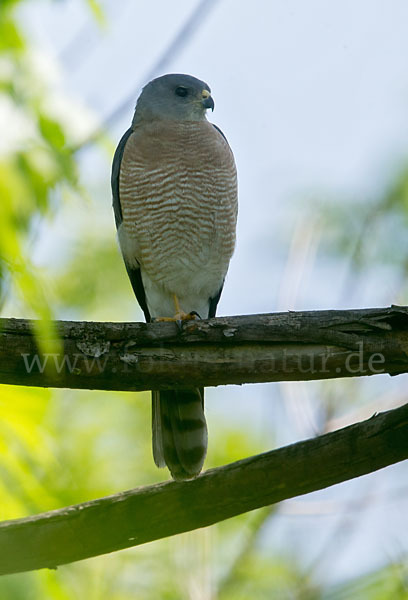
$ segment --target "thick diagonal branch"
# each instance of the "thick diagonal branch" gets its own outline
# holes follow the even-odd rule
[[[171,482],[141,488],[43,514],[0,524],[0,574],[13,573],[22,571],[56,566],[107,553],[209,525],[254,509],[317,490],[366,474],[402,460],[408,458],[408,405],[380,414],[365,421],[325,435],[208,471],[194,481],[181,483]]]
[[[64,346],[63,353],[43,355],[39,353],[30,320],[0,319],[0,382],[25,385],[113,390],[137,390],[208,386],[289,380],[323,379],[389,373],[393,375],[408,372],[408,308],[393,306],[389,308],[333,311],[294,312],[217,318],[204,321],[186,322],[180,331],[175,323],[123,323],[57,322],[56,326]]]

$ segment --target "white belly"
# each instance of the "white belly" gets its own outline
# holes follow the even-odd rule
[[[141,268],[143,282],[148,306],[152,317],[173,317],[175,313],[175,307],[174,296],[177,296],[181,310],[187,314],[194,311],[198,313],[201,318],[208,318],[209,300],[216,295],[222,285],[226,271],[226,267],[223,271],[212,259],[200,269],[196,269],[194,264],[188,265],[187,260],[178,265],[176,261],[169,261],[164,265],[160,278],[153,278]]]

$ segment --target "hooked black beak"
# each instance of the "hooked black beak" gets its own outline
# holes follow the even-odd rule
[[[211,109],[213,112],[215,104],[213,99],[211,95],[209,95],[203,99],[203,105],[205,109]]]

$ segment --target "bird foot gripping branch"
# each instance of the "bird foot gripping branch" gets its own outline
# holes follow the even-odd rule
[[[178,298],[176,294],[174,294],[173,297],[176,311],[174,317],[155,317],[153,321],[162,322],[176,322],[180,327],[182,322],[185,321],[195,320],[201,316],[195,311],[189,312],[191,313],[186,313],[181,309],[180,304]]]

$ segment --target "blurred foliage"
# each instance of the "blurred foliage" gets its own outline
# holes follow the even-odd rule
[[[27,316],[35,316],[42,320],[37,325],[40,341],[53,337],[51,324],[52,312],[48,299],[47,286],[39,271],[35,271],[31,258],[31,250],[36,228],[39,222],[57,208],[61,192],[64,188],[77,192],[79,188],[75,158],[67,145],[67,136],[63,126],[50,113],[46,106],[47,94],[47,84],[38,79],[38,74],[34,71],[29,49],[15,17],[18,1],[3,1],[0,6],[0,108],[4,111],[2,133],[2,150],[0,154],[0,278],[0,304],[11,287],[16,295],[22,301]],[[48,343],[47,350],[52,351],[53,347]]]
[[[325,225],[327,233],[323,241],[325,251],[336,256],[349,257],[350,267],[358,272],[369,267],[371,262],[375,267],[388,266],[399,269],[404,276],[408,271],[408,240],[406,233],[408,222],[408,166],[402,164],[390,174],[380,190],[375,196],[367,198],[344,197],[340,198],[331,198],[332,202],[323,201],[318,203],[319,214],[325,215]]]
[[[100,3],[96,0],[87,0],[87,3],[95,19],[101,27],[102,26],[106,26],[107,22],[104,11],[103,10]]]
[[[50,111],[49,85],[32,66],[32,47],[18,24],[18,7],[29,0],[1,0],[0,5],[0,106],[11,126],[0,147],[0,296],[13,316],[18,303],[24,316],[111,320],[141,318],[115,244],[107,177],[102,192],[89,182],[85,191],[79,182],[75,141],[64,119]],[[265,549],[264,540],[277,526],[278,510],[274,507],[250,513],[205,529],[49,571],[0,577],[0,600],[69,600],[86,598],[97,600],[217,598],[221,600],[268,599],[400,599],[408,597],[406,573],[398,564],[338,586],[326,586],[296,558]],[[8,519],[53,509],[168,478],[166,473],[155,468],[151,455],[150,394],[31,389],[2,385],[0,400],[0,519]],[[406,220],[408,201],[408,171],[404,171],[392,189],[374,206],[362,205],[327,219],[340,252],[364,256],[364,242],[356,253],[354,244],[363,225],[382,214],[381,228],[386,220]],[[209,414],[210,444],[207,467],[224,464],[269,448],[274,437],[268,430],[267,438],[225,417],[212,420]],[[66,222],[76,223],[67,247],[53,249],[49,269],[39,269],[32,257],[45,221],[50,230]],[[101,5],[94,0],[83,0],[100,26],[107,23]],[[326,403],[321,425],[334,415],[334,406],[342,404],[336,399]],[[97,220],[104,210],[106,204],[109,223]]]
[[[351,598],[357,600],[381,600],[386,599],[405,600],[408,596],[408,573],[406,561],[400,562],[367,574],[352,581],[345,585],[334,586],[332,590],[324,597],[328,600],[348,600]]]

